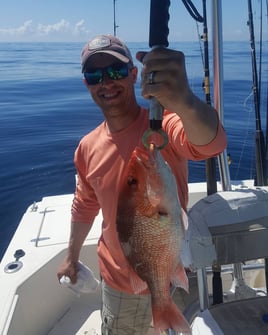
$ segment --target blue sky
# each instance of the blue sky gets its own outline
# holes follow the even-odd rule
[[[83,42],[97,34],[104,33],[113,33],[113,0],[0,0],[0,41],[76,41]],[[116,20],[119,27],[116,32],[118,36],[128,42],[141,42],[148,41],[150,0],[116,0]],[[247,24],[248,15],[247,8],[247,0],[222,0],[223,16],[223,39],[228,40],[249,40],[249,30]],[[197,39],[197,29],[196,24],[185,9],[181,0],[170,0],[169,41],[184,41]],[[260,0],[252,0],[255,27],[257,28],[259,23],[259,7]],[[211,0],[207,0],[209,26],[211,21]],[[202,0],[192,0],[198,9],[202,12]],[[264,22],[267,27],[267,21],[265,16]],[[203,30],[201,24],[199,30]],[[263,33],[267,35],[267,29]]]

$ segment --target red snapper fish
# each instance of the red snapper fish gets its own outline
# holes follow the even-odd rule
[[[183,287],[188,292],[188,279],[185,273],[184,268],[180,260],[180,249],[183,233],[182,210],[178,199],[176,181],[168,165],[164,160],[158,150],[154,148],[146,151],[137,147],[133,152],[125,172],[119,195],[117,214],[117,230],[122,249],[128,261],[140,279],[131,281],[134,290],[137,294],[148,287],[151,293],[152,309],[154,328],[161,330],[171,329],[184,334],[191,334],[190,326],[170,296],[170,285]]]

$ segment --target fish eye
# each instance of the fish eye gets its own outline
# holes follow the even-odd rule
[[[137,183],[137,179],[136,179],[131,176],[129,176],[127,182],[127,183],[129,186],[134,185],[138,184]]]
[[[159,216],[166,216],[169,214],[166,212],[162,211],[158,211]]]

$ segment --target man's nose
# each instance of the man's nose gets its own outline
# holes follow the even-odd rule
[[[103,71],[102,78],[102,85],[103,85],[107,84],[106,85],[112,82],[114,80],[110,78],[106,71]]]

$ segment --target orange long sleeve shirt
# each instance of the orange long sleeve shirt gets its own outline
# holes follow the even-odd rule
[[[119,192],[120,180],[123,171],[136,145],[142,147],[142,136],[149,126],[147,110],[142,109],[138,117],[131,125],[119,132],[113,133],[109,132],[105,121],[82,139],[75,153],[75,164],[78,176],[78,180],[72,208],[72,221],[91,225],[101,208],[103,216],[102,231],[98,246],[99,265],[101,274],[107,284],[117,290],[133,293],[133,282],[137,276],[128,263],[122,251],[118,238],[116,228],[117,197]],[[168,135],[169,143],[161,152],[165,160],[169,163],[177,182],[178,194],[182,207],[186,210],[188,199],[188,160],[203,160],[221,153],[226,148],[226,137],[223,127],[219,124],[216,137],[208,144],[199,146],[191,144],[186,137],[181,120],[176,114],[165,111],[162,126]]]

